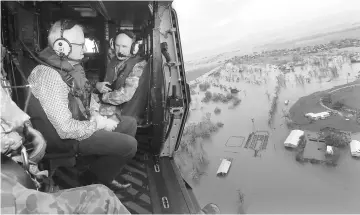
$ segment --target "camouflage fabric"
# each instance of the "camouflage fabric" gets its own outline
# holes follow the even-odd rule
[[[24,140],[24,136],[20,133],[18,128],[22,126],[30,117],[17,106],[16,103],[11,100],[9,93],[8,94],[2,86],[0,89],[0,98],[1,117],[0,128],[1,152],[4,153],[12,151],[17,149],[23,145]],[[40,156],[40,153],[35,153],[29,156],[29,160],[34,162],[34,164],[31,164],[29,171],[34,175],[47,175],[47,172],[41,172],[38,168],[37,163],[43,156],[43,152]],[[12,159],[17,162],[23,163],[23,159],[21,155],[15,156],[8,154]],[[41,141],[38,149],[41,151],[45,151],[46,145],[46,141]]]
[[[130,214],[130,213],[111,190],[105,186],[99,184],[64,190],[54,193],[46,193],[26,188],[7,175],[1,173],[1,214],[44,214],[42,213],[51,214]]]
[[[129,60],[120,62],[114,57],[112,64],[108,66],[106,76],[104,81],[107,81],[113,85],[115,84],[115,89],[110,92],[102,94],[102,102],[113,105],[120,105],[130,101],[133,97],[139,85],[139,80],[147,63],[145,60],[139,60],[139,58],[134,58],[129,64],[129,68],[127,64]],[[135,63],[135,64],[131,69],[131,64]],[[136,63],[136,61],[140,61]]]

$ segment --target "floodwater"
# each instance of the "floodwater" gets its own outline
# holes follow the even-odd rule
[[[360,160],[353,159],[348,150],[344,150],[336,168],[313,164],[301,164],[295,161],[295,153],[284,148],[283,143],[290,131],[286,127],[284,123],[282,109],[289,109],[297,99],[315,92],[324,90],[353,81],[355,76],[360,70],[360,64],[353,64],[345,63],[339,73],[339,77],[327,82],[331,78],[323,78],[321,82],[316,78],[311,78],[311,83],[307,83],[303,86],[296,85],[294,81],[294,74],[306,74],[296,67],[295,73],[286,73],[287,85],[286,89],[282,89],[279,95],[278,106],[271,129],[268,125],[268,114],[271,103],[265,93],[267,91],[272,94],[276,82],[275,76],[276,72],[270,72],[261,76],[267,79],[267,84],[257,85],[243,82],[227,82],[221,78],[220,83],[240,89],[239,96],[242,100],[241,104],[234,109],[228,109],[229,104],[213,103],[206,104],[200,102],[205,93],[194,95],[191,113],[189,121],[198,121],[204,113],[210,112],[212,121],[220,121],[224,123],[224,127],[212,135],[211,140],[204,142],[204,148],[209,158],[210,162],[205,170],[207,174],[201,176],[198,183],[193,183],[193,188],[196,196],[202,206],[211,202],[217,204],[220,208],[222,213],[301,213],[359,213],[360,191]],[[260,152],[261,157],[254,157],[254,150],[238,147],[228,147],[224,145],[230,136],[244,136],[246,140],[253,127],[257,130],[266,130],[270,132],[269,142],[266,149]],[[224,177],[217,177],[216,173],[221,161],[224,157],[233,159],[228,175]],[[244,194],[244,204],[239,204],[238,189]],[[223,111],[218,115],[214,114],[215,107],[219,107]],[[231,138],[232,144],[236,144],[239,139]],[[222,91],[212,86],[209,91]],[[290,104],[286,106],[283,101],[290,100]],[[254,124],[250,121],[254,118]]]

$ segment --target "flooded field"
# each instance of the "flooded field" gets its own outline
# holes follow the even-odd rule
[[[323,69],[321,65],[315,65],[309,62],[286,73],[282,72],[270,65],[241,65],[227,64],[216,70],[210,75],[205,75],[195,80],[200,84],[207,82],[211,86],[203,92],[195,83],[192,94],[191,114],[188,123],[201,121],[205,113],[211,113],[211,121],[224,123],[223,127],[214,130],[210,139],[200,139],[202,151],[202,158],[207,161],[201,167],[201,174],[197,177],[193,177],[194,173],[189,174],[189,168],[182,167],[183,174],[193,186],[195,194],[202,205],[212,202],[218,205],[223,213],[359,213],[360,181],[360,161],[352,158],[348,149],[342,150],[337,167],[329,167],[321,165],[301,164],[295,160],[295,153],[284,148],[283,143],[291,129],[287,128],[285,116],[293,104],[300,98],[316,92],[325,90],[354,81],[360,70],[360,64],[351,64],[348,59],[339,56],[326,65],[335,69]],[[266,148],[257,153],[252,149],[243,147],[250,133],[257,130],[269,132],[269,139]],[[240,90],[236,95],[239,104],[234,105],[234,98],[227,103],[210,101],[204,102],[205,94],[221,93],[225,95],[230,92],[229,88]],[[228,175],[224,177],[217,177],[216,173],[222,158],[232,158],[232,163]],[[289,100],[289,104],[285,105],[285,100]],[[213,112],[218,107],[217,115]]]

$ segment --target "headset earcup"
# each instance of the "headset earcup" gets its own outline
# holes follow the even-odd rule
[[[133,51],[133,55],[137,55],[139,52],[140,48],[140,44],[136,43],[134,43]]]
[[[68,57],[72,50],[72,47],[68,40],[67,40],[64,38],[60,38],[56,40],[53,45],[53,49],[56,53],[58,56],[63,57]]]
[[[114,44],[114,38],[111,38],[109,42],[110,42],[110,47],[111,49],[115,49]]]
[[[133,55],[137,54],[135,52],[136,45],[136,42],[133,42],[131,46],[131,50],[130,51],[132,55]]]

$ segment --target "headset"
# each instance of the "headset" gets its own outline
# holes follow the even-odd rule
[[[135,51],[137,43],[136,42],[136,35],[130,31],[126,30],[121,30],[117,32],[114,37],[110,39],[110,48],[115,50],[115,44],[114,44],[118,35],[123,34],[124,34],[131,38],[132,40],[132,42],[130,52],[131,55],[135,55],[136,53],[136,49]]]
[[[56,40],[53,44],[53,49],[57,55],[61,58],[65,58],[68,57],[72,50],[72,46],[70,42],[65,38],[63,36],[64,31],[66,27],[70,27],[68,26],[71,21],[69,20],[61,20],[61,37]],[[74,22],[73,24],[75,24]]]

